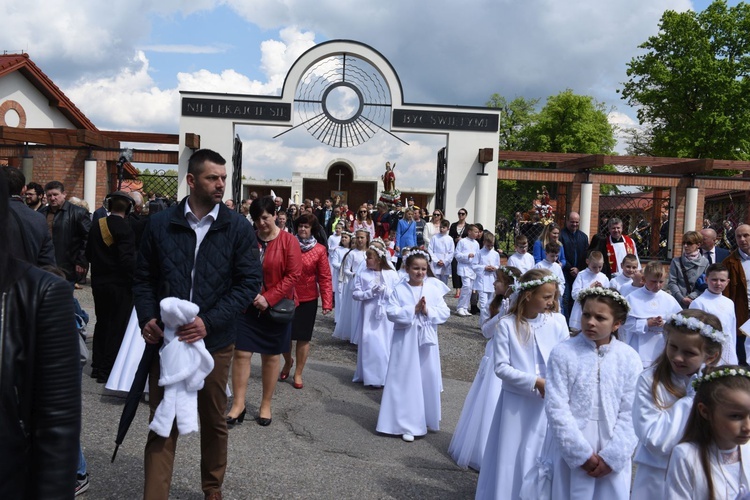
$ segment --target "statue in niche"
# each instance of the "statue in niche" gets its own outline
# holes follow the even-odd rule
[[[390,193],[395,192],[395,179],[396,179],[394,171],[396,165],[395,162],[391,168],[390,162],[385,162],[385,173],[381,177],[383,181],[384,187],[384,193]]]

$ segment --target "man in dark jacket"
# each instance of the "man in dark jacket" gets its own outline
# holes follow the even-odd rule
[[[748,299],[748,279],[750,268],[750,225],[742,224],[737,227],[735,234],[737,247],[723,262],[729,273],[729,285],[724,289],[723,294],[734,302],[737,331],[736,336],[736,350],[739,364],[746,365],[747,357],[744,343],[745,337],[739,329],[748,319],[750,315],[750,305]]]
[[[133,308],[132,279],[136,262],[135,235],[126,218],[133,209],[134,201],[126,192],[118,191],[111,194],[103,202],[110,215],[99,219],[91,228],[86,249],[86,256],[91,265],[91,283],[97,321],[94,331],[92,365],[92,376],[99,383],[106,383],[118,353]]]
[[[563,298],[564,314],[568,320],[573,307],[573,302],[571,293],[573,284],[579,271],[586,268],[586,259],[589,243],[588,236],[580,230],[580,215],[576,212],[570,212],[566,222],[565,228],[561,231],[559,239],[563,246],[566,258],[566,262],[562,269],[565,280],[565,290]]]
[[[44,186],[48,202],[48,206],[42,209],[41,213],[46,217],[47,225],[51,234],[55,250],[55,257],[57,264],[65,273],[68,280],[74,283],[78,274],[84,274],[87,264],[85,256],[85,250],[91,222],[88,212],[83,208],[73,205],[66,200],[65,188],[60,181],[51,181]]]
[[[234,348],[236,318],[260,292],[262,275],[257,241],[252,227],[245,217],[230,210],[222,203],[226,179],[225,160],[217,152],[199,149],[190,157],[186,179],[192,193],[177,205],[150,217],[140,249],[134,283],[135,303],[144,338],[148,344],[160,344],[163,336],[160,320],[159,301],[168,296],[191,301],[199,306],[200,312],[193,322],[178,329],[179,341],[191,343],[203,339],[214,360],[214,368],[204,381],[204,387],[198,393],[198,410],[201,432],[201,470],[202,488],[206,498],[221,498],[221,489],[226,469],[228,434],[225,415],[227,403],[226,386]],[[178,431],[175,426],[167,439],[150,432],[146,442],[144,498],[168,498]],[[163,388],[158,386],[160,371],[158,357],[152,364],[150,374],[150,406],[152,416],[163,397]]]
[[[8,186],[10,194],[10,216],[8,228],[10,249],[13,256],[39,267],[47,265],[56,265],[54,248],[50,234],[46,224],[44,216],[30,208],[25,204],[22,198],[22,193],[25,183],[25,178],[23,172],[17,168],[5,166],[2,167],[8,181]]]

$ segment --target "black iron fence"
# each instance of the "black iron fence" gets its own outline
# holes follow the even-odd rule
[[[696,224],[697,227],[710,228],[715,230],[717,234],[717,245],[728,250],[732,250],[736,248],[736,244],[734,236],[734,231],[738,225],[747,221],[748,209],[747,196],[746,192],[734,191],[726,191],[714,195],[710,195],[705,196],[704,212],[702,224]]]

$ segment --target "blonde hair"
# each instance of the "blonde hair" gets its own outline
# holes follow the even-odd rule
[[[517,299],[510,309],[509,313],[515,316],[516,333],[520,342],[524,345],[530,338],[530,332],[528,327],[528,323],[525,317],[526,307],[528,300],[537,290],[541,285],[531,287],[518,292]],[[551,271],[544,269],[531,269],[520,277],[518,283],[524,283],[542,279],[547,276],[552,276]],[[552,282],[555,286],[555,292],[553,312],[559,312],[559,289],[556,284]]]

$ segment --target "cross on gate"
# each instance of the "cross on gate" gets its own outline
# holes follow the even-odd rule
[[[341,178],[346,175],[341,171],[343,170],[339,169],[339,172],[333,175],[339,176],[338,177],[338,191],[341,191]]]

